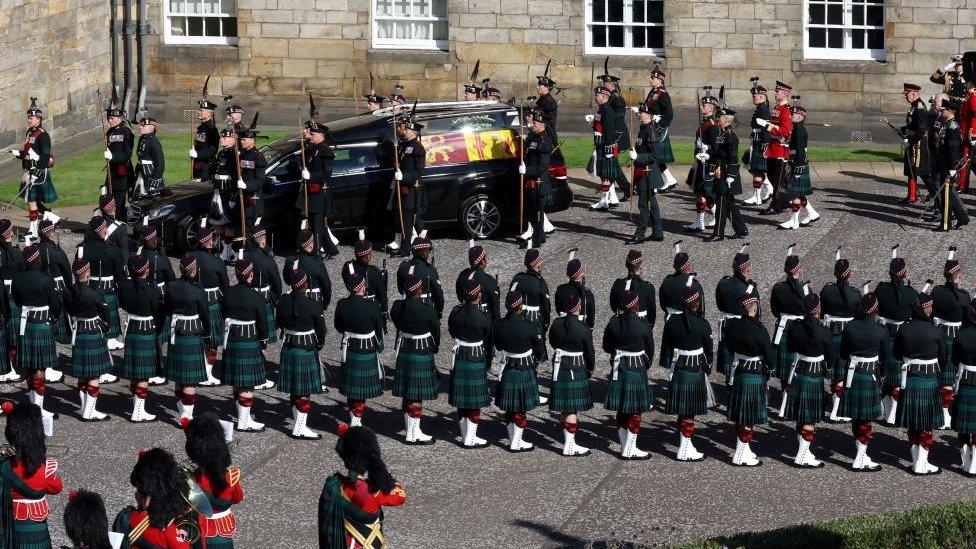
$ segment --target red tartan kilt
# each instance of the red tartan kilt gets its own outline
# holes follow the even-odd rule
[[[530,190],[534,190],[538,188],[539,184],[538,180],[536,179],[527,179],[524,181],[524,185],[525,189]]]

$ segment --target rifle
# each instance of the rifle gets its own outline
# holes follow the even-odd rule
[[[394,180],[393,185],[395,190],[401,233],[401,253],[403,250],[403,246],[407,246],[404,221],[403,217],[402,202],[400,187],[400,181],[397,180],[394,173]],[[400,171],[398,136],[398,129],[397,120],[398,108],[393,108],[393,129],[394,159],[395,173]]]
[[[238,187],[238,206],[240,214],[241,232],[241,238],[244,243],[247,243],[246,236],[245,206],[243,196],[243,190]],[[243,179],[240,156],[240,146],[234,146],[237,168],[237,173],[239,181]],[[235,180],[235,187],[237,184]]]
[[[523,230],[525,213],[524,212],[524,184],[525,174],[520,172],[524,171],[520,169],[519,179],[519,207],[520,209],[518,234],[522,234]],[[524,163],[525,138],[524,129],[524,120],[522,114],[521,103],[518,107],[519,125],[519,148],[520,168]]]
[[[113,195],[111,177],[111,170],[110,161],[106,159],[105,162],[106,176],[105,183],[108,195]],[[104,117],[100,114],[98,114],[100,122],[105,150],[109,147],[107,134],[105,128]],[[96,87],[96,112],[101,111],[101,100],[100,89]]]
[[[300,154],[301,152],[300,160],[303,173],[307,169],[305,153],[305,142],[303,125],[301,121],[300,112],[298,116],[298,121],[300,140]],[[302,178],[302,184],[304,200],[304,206],[303,215],[306,220],[308,220],[309,216],[308,180]]]

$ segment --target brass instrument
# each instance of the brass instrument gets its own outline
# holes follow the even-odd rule
[[[193,476],[196,466],[191,460],[187,459],[180,462],[179,467],[189,492],[183,496],[187,504],[187,510],[175,519],[177,529],[183,533],[186,541],[192,545],[202,537],[198,519],[198,515],[209,517],[213,515],[213,509],[206,494],[195,481]]]
[[[47,444],[46,449],[49,457],[62,457],[66,455],[70,452],[70,448],[68,445],[60,444]],[[0,461],[14,456],[16,453],[14,446],[9,444],[0,446]]]

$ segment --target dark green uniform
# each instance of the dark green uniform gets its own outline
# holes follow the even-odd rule
[[[338,254],[338,250],[326,233],[326,221],[328,217],[335,215],[336,210],[332,194],[331,182],[335,157],[335,152],[326,140],[318,144],[309,142],[305,144],[305,151],[304,166],[309,172],[310,177],[305,184],[307,188],[307,216],[311,223],[311,229],[316,237],[317,245],[325,250],[326,255],[333,256]],[[299,192],[294,206],[303,211],[306,206],[304,192]]]
[[[197,259],[198,271],[197,278],[205,293],[208,313],[206,319],[210,324],[209,332],[213,337],[216,344],[221,345],[224,339],[224,334],[223,291],[230,286],[226,265],[222,259],[209,250],[197,249],[190,253]]]
[[[939,377],[942,365],[947,363],[947,351],[944,338],[939,328],[926,318],[913,318],[902,325],[895,336],[893,352],[900,365],[900,369],[895,375],[901,389],[896,412],[895,425],[913,431],[928,431],[942,425],[942,402],[939,392]]]
[[[282,273],[285,280],[290,280],[293,264],[296,259],[301,270],[307,274],[309,279],[309,290],[312,298],[323,303],[323,308],[327,311],[331,303],[332,286],[329,274],[321,257],[317,254],[301,251],[294,255],[286,258]]]
[[[12,300],[19,312],[19,316],[13,319],[13,326],[17,333],[17,358],[15,364],[16,372],[26,377],[36,370],[42,370],[57,363],[57,356],[51,319],[60,317],[62,302],[60,293],[55,290],[55,281],[38,267],[28,265],[26,269],[15,274],[12,279]]]
[[[106,337],[115,338],[121,334],[118,299],[116,291],[117,284],[125,278],[124,269],[125,261],[121,249],[97,237],[84,243],[84,256],[91,263],[91,287],[101,291],[109,308],[110,321]]]
[[[166,321],[162,311],[162,293],[158,286],[146,279],[134,278],[119,282],[118,289],[120,306],[128,315],[125,333],[125,349],[121,377],[131,380],[145,380],[161,374],[161,361],[162,357],[158,335]]]
[[[957,376],[957,369],[952,357],[953,347],[953,341],[965,318],[967,308],[971,300],[970,293],[948,280],[945,284],[936,286],[931,293],[933,301],[933,321],[942,331],[946,347],[947,360],[943,365],[940,377],[940,385],[949,386],[954,384]]]
[[[245,247],[244,257],[254,265],[254,287],[261,295],[265,304],[267,326],[268,330],[265,336],[269,343],[277,342],[277,326],[275,316],[275,305],[282,295],[282,280],[275,261],[273,252],[269,246],[262,248],[252,241]]]
[[[655,240],[663,239],[663,228],[658,201],[656,195],[658,190],[664,187],[664,183],[658,163],[665,164],[670,161],[658,157],[658,149],[662,148],[670,155],[670,143],[666,136],[662,142],[658,140],[658,129],[653,122],[640,125],[635,146],[637,157],[634,168],[634,174],[638,203],[637,228],[632,240],[636,242],[644,240],[647,227],[651,226],[651,238]],[[670,110],[670,100],[668,106]]]
[[[193,178],[208,182],[213,177],[212,162],[219,150],[220,134],[213,119],[204,122],[201,122],[196,129],[193,148],[196,152],[196,157],[193,161]]]
[[[496,321],[501,318],[500,311],[500,292],[497,279],[485,272],[483,268],[479,267],[470,267],[461,271],[457,278],[455,288],[459,302],[464,302],[463,296],[465,295],[464,285],[471,273],[474,272],[475,279],[481,287],[481,301],[480,308],[487,313],[492,321]]]
[[[167,378],[180,385],[195,385],[207,380],[207,374],[205,366],[206,356],[206,349],[215,349],[216,345],[208,318],[208,309],[206,293],[200,286],[184,276],[168,284],[164,300],[164,312],[171,317],[170,325],[171,331],[167,352],[166,369]]]
[[[554,350],[551,398],[549,402],[550,411],[564,413],[575,413],[592,409],[592,400],[589,387],[589,378],[595,367],[595,354],[592,338],[592,329],[575,315],[567,315],[554,319],[549,329],[548,338],[550,345]]]
[[[448,330],[454,342],[449,394],[449,404],[461,410],[475,410],[489,406],[490,396],[487,380],[487,372],[493,358],[494,346],[492,335],[492,319],[477,305],[465,302],[453,307],[448,319]]]
[[[321,303],[310,298],[306,292],[293,291],[279,297],[276,306],[278,324],[283,333],[283,342],[281,350],[279,378],[277,387],[282,393],[305,396],[322,393],[322,378],[319,352],[325,342],[326,326]],[[339,308],[344,300],[340,300],[336,313],[337,320],[339,315]]]
[[[106,133],[106,145],[112,156],[108,163],[108,174],[106,184],[111,183],[111,191],[116,203],[119,212],[124,213],[126,209],[126,200],[130,185],[135,179],[135,174],[133,169],[132,158],[135,142],[135,135],[124,121],[116,126],[109,127]]]
[[[383,315],[377,302],[358,295],[351,295],[339,300],[335,309],[334,326],[337,332],[343,334],[342,358],[339,377],[339,392],[349,399],[361,401],[382,395],[384,374],[382,366],[379,362],[378,355],[383,349],[383,332],[384,326]]]
[[[164,181],[165,161],[163,147],[154,130],[152,133],[140,135],[137,148],[137,154],[140,166],[139,174],[142,178],[146,193],[151,195],[160,193],[164,187]]]
[[[439,281],[439,275],[437,269],[431,264],[417,257],[415,257],[401,263],[397,271],[397,288],[400,295],[405,295],[404,286],[407,277],[412,267],[414,273],[420,277],[423,285],[420,297],[423,302],[432,305],[436,312],[438,319],[442,316],[444,305],[444,299],[443,290]]]
[[[543,333],[548,330],[551,319],[551,308],[549,287],[542,275],[532,270],[528,270],[514,275],[510,289],[516,289],[523,294],[525,302],[524,307],[524,315],[525,319],[538,325]],[[545,356],[541,360],[546,360]]]
[[[46,234],[42,232],[41,239],[38,244],[43,262],[43,269],[54,279],[57,291],[63,295],[65,288],[72,279],[70,263],[64,250],[57,244],[48,238]],[[54,326],[56,341],[62,344],[69,344],[72,337],[66,311],[62,310],[62,314]]]
[[[365,298],[376,302],[379,306],[381,313],[388,314],[389,309],[388,294],[388,281],[385,268],[382,270],[371,264],[354,259],[346,262],[343,266],[343,272],[347,272],[351,264],[356,273],[364,273],[366,280],[367,287]]]
[[[953,343],[952,361],[957,374],[954,400],[952,406],[952,429],[961,435],[971,436],[976,434],[976,325],[967,321],[966,325],[956,333]]]
[[[390,316],[397,330],[397,343],[396,362],[392,392],[393,396],[401,397],[406,401],[417,401],[430,400],[437,397],[439,381],[434,359],[439,349],[440,337],[439,318],[435,308],[419,297],[409,296],[393,303]]]
[[[744,316],[726,320],[723,326],[723,335],[722,340],[729,355],[732,366],[729,372],[729,401],[727,409],[727,418],[738,426],[750,427],[768,422],[767,397],[767,382],[774,365],[774,352],[769,332],[758,319]]]
[[[773,286],[770,296],[770,308],[777,320],[773,336],[773,344],[776,349],[775,375],[782,381],[786,380],[793,362],[792,354],[787,344],[787,334],[790,326],[805,315],[804,294],[801,283],[793,277],[789,277],[785,280],[778,282]]]
[[[901,325],[912,318],[912,308],[917,292],[910,286],[905,283],[904,279],[895,277],[891,281],[879,283],[874,292],[878,300],[879,309],[877,320],[888,330],[888,348],[892,349],[894,345],[894,339]],[[885,396],[889,396],[893,388],[898,386],[900,382],[899,374],[901,363],[894,353],[889,353],[884,369],[885,374],[883,386],[883,392]]]
[[[676,272],[666,276],[659,287],[659,303],[662,310],[669,317],[675,314],[682,314],[684,307],[684,299],[682,293],[687,283],[687,278],[692,275],[682,272]],[[692,282],[692,287],[704,296],[704,291],[697,279]],[[702,301],[702,311],[706,310]]]
[[[753,287],[751,295],[760,298],[756,283],[750,279],[744,279],[737,270],[732,276],[727,275],[722,278],[716,287],[715,293],[716,305],[721,316],[717,332],[719,336],[717,352],[717,368],[719,372],[728,376],[732,366],[733,353],[727,349],[724,340],[725,335],[724,324],[731,320],[744,317],[746,313],[740,302],[749,286]],[[768,362],[767,366],[772,368],[773,362]]]
[[[577,297],[581,305],[581,314],[579,319],[585,323],[588,328],[592,330],[595,322],[595,299],[591,290],[580,282],[571,281],[557,286],[554,298],[556,313],[561,316],[568,314],[568,305],[573,296]]]
[[[535,372],[538,362],[545,359],[546,352],[543,332],[538,322],[528,320],[523,312],[518,313],[510,312],[503,318],[493,323],[493,337],[495,350],[500,354],[502,369],[500,373],[495,396],[495,405],[511,416],[516,413],[524,413],[530,411],[539,405],[538,383]]]
[[[794,360],[785,378],[788,389],[787,402],[784,418],[802,424],[816,424],[822,421],[824,413],[824,379],[828,374],[830,365],[834,363],[834,350],[828,330],[814,316],[805,316],[803,319],[791,322],[784,337],[787,349]]]
[[[618,412],[618,427],[624,416],[637,416],[651,409],[652,401],[651,390],[648,383],[647,372],[653,358],[654,350],[652,327],[633,312],[629,311],[612,316],[604,330],[602,347],[611,357],[612,363],[604,405],[606,409]]]
[[[427,197],[424,187],[423,180],[426,164],[426,151],[419,137],[410,141],[402,140],[397,144],[397,154],[399,158],[399,168],[404,178],[398,184],[400,195],[400,203],[402,207],[403,223],[409,235],[411,228],[418,233],[422,231],[424,227],[423,215],[426,211],[427,205]],[[391,196],[387,204],[394,214],[393,218],[399,223],[397,208],[398,204],[396,196]]]
[[[263,154],[255,148],[249,149],[242,148],[239,153],[240,177],[247,187],[243,191],[245,221],[248,227],[252,226],[255,219],[264,215],[263,194],[263,189],[267,183],[266,169],[267,161]],[[240,216],[237,196],[231,201],[235,204],[227,214],[232,223],[239,223]]]
[[[87,283],[77,282],[64,293],[64,308],[72,319],[73,332],[71,345],[72,358],[68,374],[81,380],[94,379],[109,371],[112,365],[105,335],[109,322],[108,306],[101,292],[93,288]]]
[[[854,319],[861,302],[861,295],[859,291],[851,286],[845,278],[838,278],[836,282],[825,284],[820,293],[822,316],[822,322],[829,330],[835,354],[835,360],[831,366],[831,380],[835,382],[841,380],[845,376],[843,356],[840,352],[841,337],[847,323]]]
[[[265,360],[262,351],[266,348],[268,328],[266,307],[264,299],[251,285],[242,282],[224,289],[223,306],[225,321],[222,368],[221,374],[214,373],[223,383],[239,388],[252,388],[266,382]]]
[[[880,382],[887,357],[891,352],[888,342],[887,330],[872,318],[861,317],[846,323],[842,333],[839,348],[842,370],[834,372],[833,378],[845,382],[838,415],[850,418],[854,421],[874,421],[881,413],[881,389]]]
[[[688,309],[681,315],[673,315],[664,325],[661,349],[662,356],[666,355],[672,357],[670,363],[666,365],[669,372],[668,394],[666,400],[665,413],[676,415],[680,418],[692,417],[706,413],[708,406],[714,404],[707,376],[710,372],[713,355],[712,331],[708,322]]]
[[[650,324],[652,329],[656,322],[656,291],[654,285],[650,282],[642,279],[639,275],[629,273],[627,277],[615,279],[610,292],[609,305],[611,310],[615,315],[624,312],[626,308],[622,302],[624,290],[628,290],[635,293],[639,300],[636,315]]]
[[[730,220],[736,236],[741,237],[748,235],[748,229],[743,219],[736,200],[736,196],[742,193],[742,189],[738,151],[739,140],[731,126],[724,128],[720,128],[714,139],[714,149],[710,151],[708,171],[708,177],[713,177],[713,190],[716,202],[715,227],[713,237],[724,238],[726,222]],[[720,177],[716,179],[712,175],[717,170],[721,170]]]
[[[20,319],[20,309],[12,298],[12,278],[16,273],[26,269],[26,264],[21,250],[8,242],[0,241],[0,277],[3,281],[4,300],[6,304],[3,311],[3,318],[13,321],[4,331],[5,341],[3,357],[0,357],[5,372],[9,370],[10,366],[9,354],[6,352],[8,347],[12,349],[17,347],[17,338],[19,330],[15,325]]]
[[[524,178],[525,214],[526,220],[532,229],[532,240],[533,246],[538,247],[546,242],[546,234],[544,230],[544,215],[547,198],[552,191],[552,184],[548,169],[553,152],[556,146],[545,130],[541,132],[530,132],[526,137],[526,142],[524,154],[525,171]]]

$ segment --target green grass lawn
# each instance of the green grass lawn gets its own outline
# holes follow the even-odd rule
[[[96,202],[100,192],[100,186],[105,182],[105,161],[102,154],[103,148],[102,143],[95,143],[90,150],[68,158],[59,158],[53,172],[53,180],[59,196],[58,200],[54,205],[58,207],[92,204]],[[164,149],[166,164],[164,179],[167,183],[175,183],[187,180],[190,176],[189,159],[187,154],[190,144],[188,132],[163,133],[159,132],[159,137]],[[20,183],[19,179],[0,183],[0,200],[13,203],[17,207],[26,207],[22,198],[16,198]],[[281,132],[270,131],[265,134],[270,141],[281,137]],[[265,144],[269,140],[263,139],[258,141],[258,146]]]

